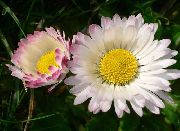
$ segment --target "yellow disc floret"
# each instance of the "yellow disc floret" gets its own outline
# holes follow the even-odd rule
[[[116,84],[121,85],[123,85],[127,83],[134,78],[137,73],[138,69],[138,63],[136,59],[132,53],[126,50],[122,49],[115,49],[106,53],[101,59],[99,63],[99,70],[100,74],[103,79],[104,80],[108,83]]]
[[[60,66],[56,63],[55,56],[55,50],[52,50],[48,52],[41,56],[39,60],[37,61],[36,66],[37,70],[42,74],[50,74],[49,68],[50,66],[54,66],[58,67]]]

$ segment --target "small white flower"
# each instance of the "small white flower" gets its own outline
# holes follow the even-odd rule
[[[122,117],[124,112],[130,113],[127,103],[129,101],[133,109],[139,116],[143,115],[142,107],[145,107],[153,113],[158,114],[160,113],[159,108],[164,108],[164,104],[161,98],[169,102],[173,102],[172,98],[165,93],[171,91],[169,80],[180,78],[180,71],[175,69],[164,69],[176,63],[176,60],[172,59],[177,53],[177,51],[169,49],[170,39],[154,40],[154,35],[158,26],[156,23],[144,24],[144,20],[140,13],[139,15],[121,19],[118,15],[114,15],[113,19],[106,17],[101,17],[101,27],[94,24],[89,27],[89,31],[90,37],[81,33],[79,33],[75,36],[74,43],[72,47],[73,60],[69,62],[70,70],[75,75],[70,77],[65,80],[65,83],[74,87],[69,91],[76,96],[74,101],[74,105],[81,104],[89,98],[91,98],[89,105],[89,111],[95,114],[101,110],[103,112],[107,112],[111,107],[112,102],[113,102],[117,116]]]
[[[69,53],[69,42],[71,41],[66,41],[65,39],[65,35],[61,36],[60,32],[55,30],[54,28],[50,27],[51,28],[46,28],[46,31],[35,31],[34,34],[29,34],[26,39],[21,39],[19,43],[18,42],[19,47],[14,53],[11,60],[14,65],[14,66],[7,64],[7,65],[12,72],[12,75],[20,79],[24,82],[25,86],[25,87],[34,88],[47,85],[55,84],[61,81],[65,76],[68,71],[67,64],[67,60],[71,59],[70,58]]]

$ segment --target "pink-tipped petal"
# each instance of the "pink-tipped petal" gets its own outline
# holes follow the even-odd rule
[[[107,17],[102,17],[101,20],[101,25],[103,29],[106,29],[110,28],[111,24],[112,26],[112,22],[111,18]]]

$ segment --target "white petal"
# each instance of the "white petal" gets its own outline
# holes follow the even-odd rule
[[[167,72],[159,74],[156,75],[159,77],[161,77],[167,80],[172,80],[180,78],[180,70],[174,69],[167,69]]]
[[[99,104],[97,103],[97,99],[93,97],[92,97],[89,104],[88,108],[90,112],[95,112],[99,110]]]
[[[114,101],[114,105],[120,109],[120,110],[124,110],[126,107],[126,101],[121,99],[115,99]]]
[[[150,27],[152,32],[153,32],[154,35],[155,33],[156,32],[158,28],[158,24],[156,23],[151,23],[150,25],[149,23],[149,27]]]
[[[100,110],[100,108],[98,108],[92,112],[94,113],[92,114],[97,114]]]
[[[116,85],[114,91],[114,99],[120,99],[125,100],[128,96],[128,94],[124,86],[120,86]]]
[[[152,35],[150,39],[150,40],[146,45],[146,47],[145,47],[140,51],[136,54],[137,58],[140,59],[151,53],[152,51],[156,49],[158,42],[159,41],[155,40],[151,43]],[[153,35],[153,37],[154,37],[154,36]]]
[[[91,93],[89,92],[89,88],[91,87],[87,87],[87,88],[77,95],[74,101],[74,105],[77,105],[82,103],[88,99],[90,96],[91,98]]]
[[[135,26],[136,22],[136,17],[133,15],[132,15],[127,19],[125,27],[131,26]]]
[[[160,60],[153,62],[150,64],[143,66],[139,67],[141,68],[141,71],[155,70],[168,67],[176,63],[176,60],[172,59],[163,59],[165,60]]]
[[[71,76],[67,78],[64,80],[64,83],[67,85],[75,85],[80,83],[80,80],[73,76]]]
[[[139,94],[140,94],[145,98],[157,106],[161,108],[164,108],[165,107],[163,102],[161,101],[163,100],[161,100],[155,95],[149,91],[141,88],[137,85],[138,84],[134,82],[132,85],[132,89],[133,87],[135,91],[135,88],[137,92],[138,90]]]
[[[85,83],[80,83],[76,85],[72,88],[71,88],[69,92],[75,95],[79,93],[85,89],[86,87],[87,89],[87,84]]]
[[[139,14],[136,16],[137,20],[136,26],[138,29],[144,24],[144,20],[141,14]]]
[[[175,50],[171,50],[171,53],[166,55],[161,58],[162,59],[170,59],[177,55],[179,53]]]
[[[146,105],[147,109],[149,109],[152,113],[156,114],[160,114],[160,111],[158,107],[153,104],[149,101],[146,101]]]
[[[115,37],[114,42],[114,48],[122,48],[123,40],[122,42],[123,38],[123,28],[121,27],[116,27],[118,28],[114,28],[115,35],[113,36]]]
[[[113,22],[112,22],[111,18],[107,17],[101,17],[101,25],[103,29],[107,29],[111,27],[109,26],[111,26]]]
[[[150,93],[148,93],[151,98],[151,100],[150,101],[157,106],[161,108],[164,108],[165,106],[161,99],[160,99],[155,95],[154,94],[149,92]]]
[[[159,41],[159,45],[158,48],[162,50],[168,47],[171,42],[170,39],[164,39]]]
[[[89,36],[85,35],[80,32],[78,32],[77,35],[74,36],[74,37],[76,44],[79,44],[84,45],[88,47],[90,46],[89,43],[90,40],[91,42],[91,38]]]
[[[161,87],[148,84],[139,84],[141,83],[137,84],[142,88],[155,92],[156,91],[162,90],[162,88]]]
[[[169,86],[170,84],[170,82],[160,77],[152,76],[140,76],[139,79],[136,80],[140,83],[150,84],[160,86],[164,85],[165,86]]]
[[[93,24],[89,26],[89,31],[91,38],[99,40],[97,39],[101,39],[102,33],[102,29],[99,25]]]
[[[154,65],[160,65],[164,68],[168,67],[176,63],[176,60],[172,59],[166,59],[164,60],[159,60],[152,63],[152,67]]]
[[[21,71],[18,67],[10,65],[11,64],[6,64],[6,65],[9,69],[10,70],[12,71],[12,76],[14,76],[20,79],[25,79],[23,78],[25,74]]]
[[[134,101],[130,101],[132,107],[135,112],[141,117],[143,116],[143,112],[141,106],[140,108],[137,104],[136,105]]]
[[[102,87],[97,87],[99,88],[97,93],[96,91],[96,96],[98,101],[100,102],[103,101],[107,101],[112,102],[113,98],[113,89],[111,89],[103,84]]]
[[[123,38],[122,42],[121,47],[125,49],[129,50],[133,47],[132,46],[134,43],[137,33],[137,31],[135,27],[133,26],[129,26],[123,30],[123,36],[122,40]]]
[[[103,112],[107,112],[111,107],[111,103],[113,102],[109,101],[101,101],[100,103],[100,107],[102,111]]]
[[[137,105],[141,107],[144,107],[145,102],[145,98],[141,95],[135,95],[133,98],[133,99],[136,104]]]
[[[120,118],[123,116],[123,110],[120,110],[115,104],[115,111],[119,119]]]
[[[107,51],[111,50],[115,48],[115,46],[114,46],[116,38],[115,39],[116,35],[115,33],[117,32],[114,32],[118,29],[110,28],[110,29],[106,29],[104,32],[103,40],[105,49]]]
[[[144,47],[149,41],[151,37],[152,31],[151,33],[150,28],[146,28],[148,29],[144,31],[142,35],[141,33],[142,36],[138,36],[137,34],[137,37],[138,39],[135,47],[134,48],[133,54],[136,54],[144,48]]]
[[[139,71],[141,72],[141,75],[154,75],[164,73],[167,71],[164,69],[157,69],[159,70],[154,70],[143,72]]]
[[[81,67],[71,67],[70,70],[72,73],[86,76],[88,74],[88,70]]]
[[[74,36],[75,38],[76,44],[84,45],[84,46],[88,47],[88,49],[92,52],[94,53],[92,54],[98,54],[98,51],[96,47],[97,47],[96,43],[92,42],[92,39],[90,37],[79,32],[78,32],[76,36]]]
[[[129,114],[130,112],[129,108],[128,107],[127,105],[124,111]]]
[[[160,97],[162,99],[163,99],[168,102],[172,104],[173,103],[174,103],[173,99],[165,92],[161,91],[156,91],[158,92],[153,92]]]
[[[77,44],[73,44],[71,48],[71,52],[73,55],[77,55],[89,53],[93,53],[94,52],[90,52],[90,50],[84,45]]]
[[[166,50],[155,52],[153,52],[143,58],[139,60],[140,65],[146,65],[156,60],[158,60],[158,59],[163,57],[164,56],[169,55],[167,54],[171,53],[171,50],[170,49],[166,49]]]
[[[145,52],[141,53],[141,55],[137,58],[143,58],[148,55],[152,54],[152,55],[157,53],[159,57],[159,51],[165,50],[170,43],[170,40],[168,39],[164,39],[158,42],[157,40],[154,41],[150,47],[143,51]]]
[[[120,25],[121,27],[122,21],[119,15],[117,14],[116,13],[113,17],[114,26],[115,25],[119,27]]]
[[[180,70],[174,69],[167,69],[167,75],[173,78],[173,79],[177,79],[180,78]]]

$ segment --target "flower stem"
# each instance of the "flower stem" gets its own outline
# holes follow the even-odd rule
[[[28,116],[27,121],[24,128],[24,131],[27,131],[28,127],[29,124],[32,117],[32,115],[34,107],[34,89],[31,89],[30,91],[30,95],[29,108]]]

